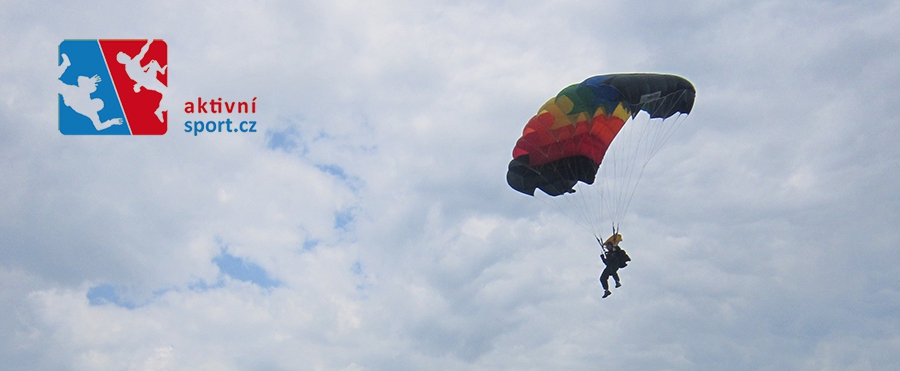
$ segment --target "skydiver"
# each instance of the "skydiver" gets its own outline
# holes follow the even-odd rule
[[[133,89],[135,93],[140,92],[141,88],[158,92],[165,97],[167,88],[157,77],[158,74],[165,74],[168,66],[160,66],[159,62],[155,60],[151,60],[147,65],[141,65],[142,60],[153,42],[150,38],[136,56],[132,57],[123,52],[119,52],[116,57],[117,61],[124,66],[127,76],[135,82]],[[154,113],[161,122],[163,121],[161,101]]]
[[[604,289],[604,294],[601,298],[605,298],[611,295],[608,283],[608,279],[611,275],[615,282],[615,288],[621,287],[620,279],[617,272],[618,269],[627,266],[627,262],[631,260],[627,253],[618,246],[618,243],[622,241],[621,235],[616,233],[605,241],[602,245],[605,253],[600,255],[601,259],[606,266],[599,278],[599,280]]]
[[[82,76],[78,76],[76,80],[76,85],[68,85],[59,79],[59,94],[62,96],[64,105],[69,107],[75,112],[88,118],[98,132],[115,125],[119,125],[123,124],[123,118],[115,118],[104,121],[100,120],[99,113],[104,107],[103,99],[90,97],[97,89],[97,85],[101,82],[101,78],[96,73],[93,77]],[[60,78],[72,64],[67,55],[64,52],[61,56],[62,62],[57,68]]]

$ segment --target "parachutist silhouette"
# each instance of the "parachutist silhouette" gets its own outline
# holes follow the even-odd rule
[[[91,98],[91,94],[97,90],[97,85],[101,82],[101,78],[96,73],[93,77],[81,76],[77,76],[77,85],[68,85],[60,80],[58,90],[63,99],[63,103],[77,113],[87,117],[91,122],[97,131],[101,131],[115,125],[119,125],[123,124],[123,118],[115,118],[104,121],[99,120],[99,112],[104,108],[104,102],[99,98]],[[66,54],[61,55],[62,63],[57,67],[60,78],[72,63]]]
[[[157,79],[157,74],[165,74],[168,66],[160,66],[157,60],[152,60],[146,65],[141,65],[141,61],[149,49],[154,40],[150,39],[142,48],[138,54],[133,58],[123,52],[119,52],[116,57],[117,61],[124,66],[126,73],[135,83],[133,89],[135,93],[140,92],[141,88],[158,92],[165,97],[167,88],[164,84]],[[162,108],[158,106],[154,113],[160,121],[163,121]]]
[[[622,241],[621,235],[616,233],[601,244],[604,252],[599,256],[606,266],[601,274],[599,280],[604,289],[604,294],[602,298],[606,298],[613,293],[609,290],[608,279],[611,275],[615,282],[615,288],[621,287],[620,279],[617,270],[627,266],[627,262],[631,260],[627,253],[618,246],[618,243]]]

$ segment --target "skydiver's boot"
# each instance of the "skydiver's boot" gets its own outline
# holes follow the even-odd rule
[[[611,295],[611,291],[607,290],[605,290],[603,295],[602,298],[605,298]]]
[[[620,282],[618,281],[616,281],[615,286],[615,288],[618,288],[622,286]]]

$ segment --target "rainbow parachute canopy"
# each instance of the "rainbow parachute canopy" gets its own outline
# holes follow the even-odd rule
[[[526,125],[513,150],[513,159],[508,166],[507,179],[509,185],[519,192],[533,196],[537,187],[550,196],[557,196],[572,192],[578,181],[593,185],[598,170],[611,143],[625,124],[643,111],[649,114],[649,119],[664,119],[677,114],[689,114],[692,108],[696,92],[693,85],[682,77],[671,75],[639,73],[635,74],[614,74],[591,77],[581,83],[568,86],[542,106]]]

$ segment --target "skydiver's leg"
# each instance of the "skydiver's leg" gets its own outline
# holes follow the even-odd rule
[[[621,285],[619,277],[617,271],[611,274],[615,282],[615,286],[616,288],[621,287]]]
[[[604,289],[604,294],[601,298],[605,298],[612,294],[609,290],[608,281],[609,276],[615,272],[608,267],[608,265],[603,271],[599,279]]]
[[[599,278],[599,280],[604,290],[609,290],[608,279],[610,276],[609,268],[605,268],[607,269],[604,269]]]

